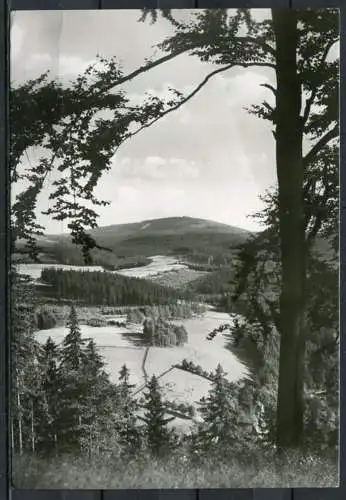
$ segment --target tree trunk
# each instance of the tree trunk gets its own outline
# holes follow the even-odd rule
[[[31,450],[33,455],[35,452],[35,438],[34,419],[34,407],[33,400],[31,400]]]
[[[57,434],[58,433],[54,432],[54,438],[53,436],[54,442],[55,455],[58,456],[58,439]]]
[[[11,453],[13,454],[15,453],[15,449],[14,434],[14,427],[13,418],[11,418]]]
[[[19,454],[22,455],[23,449],[23,445],[22,426],[22,413],[21,404],[18,380],[17,383],[17,402],[18,422],[18,436],[19,450]]]
[[[280,349],[277,417],[277,443],[279,450],[298,447],[301,443],[303,431],[303,373],[305,348],[303,335],[304,327],[304,293],[306,269],[305,260],[305,244],[303,190],[302,121],[300,117],[301,103],[301,86],[297,70],[297,51],[298,37],[296,12],[292,10],[280,10],[274,9],[272,13],[276,44],[276,70],[277,84],[276,107],[276,157],[279,198],[279,225],[281,257],[281,286],[280,309]]]

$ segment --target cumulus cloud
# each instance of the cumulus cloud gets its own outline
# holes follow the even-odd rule
[[[166,184],[178,181],[186,182],[192,179],[197,179],[199,175],[199,168],[194,160],[189,161],[182,158],[167,158],[159,156],[148,156],[144,160],[134,159],[126,157],[117,163],[117,172],[121,179],[125,180],[130,179],[134,182],[160,182]]]
[[[64,54],[59,57],[58,63],[59,65],[59,73],[62,75],[77,75],[82,73],[86,70],[89,65],[95,64],[96,60],[95,59],[91,60],[85,60],[78,56],[74,55],[68,55]]]

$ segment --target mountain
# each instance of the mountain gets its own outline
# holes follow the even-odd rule
[[[207,262],[210,256],[219,261],[229,260],[237,247],[241,244],[252,234],[248,231],[240,228],[209,220],[187,217],[171,217],[143,221],[134,223],[106,226],[93,229],[90,233],[100,245],[112,249],[112,254],[102,251],[94,251],[94,262],[106,259],[109,264],[118,259],[141,257],[149,257],[153,255],[174,255],[184,257],[196,262]],[[68,235],[47,235],[39,240],[39,244],[46,259],[51,259],[58,262],[66,261],[67,254],[69,262],[77,263],[79,250],[73,245]]]
[[[89,232],[95,237],[115,239],[124,239],[142,237],[150,237],[168,235],[201,234],[225,234],[242,237],[251,234],[243,229],[225,224],[209,220],[186,217],[172,217],[165,218],[146,220],[137,223],[133,223],[117,225],[113,225],[97,228]]]

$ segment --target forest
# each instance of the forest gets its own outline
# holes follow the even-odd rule
[[[217,269],[190,286],[188,291],[171,289],[140,280],[98,273],[43,270],[42,281],[51,286],[52,293],[71,302],[66,338],[60,347],[49,341],[42,347],[36,340],[35,309],[39,300],[31,286],[12,269],[11,341],[12,351],[11,430],[15,483],[24,487],[61,487],[62,477],[72,487],[89,486],[92,477],[92,487],[166,487],[337,486],[338,478],[339,424],[339,328],[338,253],[339,177],[338,58],[329,58],[330,51],[339,41],[339,22],[337,10],[272,10],[268,20],[257,21],[249,10],[201,9],[190,23],[176,21],[171,11],[144,10],[141,21],[156,23],[162,18],[171,23],[175,33],[159,45],[165,56],[148,60],[132,74],[124,74],[116,59],[100,58],[105,68],[101,71],[91,67],[67,88],[43,76],[11,90],[11,114],[12,132],[10,163],[12,182],[25,175],[29,184],[17,197],[12,207],[13,238],[25,239],[28,253],[34,260],[40,252],[35,237],[45,230],[37,224],[36,201],[57,158],[61,177],[55,181],[50,196],[52,203],[46,213],[53,219],[67,221],[71,237],[85,263],[92,263],[92,252],[108,250],[89,231],[97,226],[97,206],[105,202],[94,195],[97,180],[108,170],[117,147],[201,93],[205,84],[215,75],[234,68],[265,67],[275,71],[276,87],[265,84],[274,97],[274,104],[256,103],[247,111],[273,125],[277,186],[263,194],[264,210],[257,215],[265,229],[237,247],[239,253],[227,270],[234,247],[218,245]],[[117,384],[111,383],[94,342],[83,342],[74,300],[100,305],[173,306],[179,300],[204,296],[213,296],[220,309],[237,315],[229,333],[229,347],[249,362],[253,378],[230,384],[220,364],[212,374],[184,360],[178,368],[209,379],[211,385],[208,395],[197,403],[202,418],[196,420],[189,409],[169,407],[161,391],[160,382],[154,375],[147,382],[143,396],[136,395],[131,384],[131,372],[124,365]],[[171,101],[148,96],[141,105],[129,107],[126,94],[117,87],[184,53],[215,63],[216,68],[187,96],[175,90]],[[148,344],[168,346],[189,342],[184,330],[169,333],[163,311],[159,309],[146,323],[145,331]],[[43,143],[49,157],[37,162],[29,175],[21,170],[21,160],[27,149]],[[177,414],[192,421],[191,433],[180,435],[173,424]],[[111,109],[113,119],[100,119],[95,127],[89,126],[98,110]],[[137,238],[138,255],[147,257],[148,239]],[[319,238],[328,243],[328,254],[316,254],[314,249]],[[210,265],[202,251],[190,265]],[[166,252],[172,250],[172,240],[167,237],[162,244]],[[208,337],[211,346],[221,331],[214,330]],[[189,246],[183,238],[178,247]],[[156,323],[161,334],[155,338]],[[86,208],[85,200],[95,208]]]
[[[98,305],[127,306],[134,305],[145,306],[174,303],[179,299],[187,299],[192,297],[188,293],[169,289],[139,278],[130,278],[119,275],[110,274],[105,272],[75,271],[69,271],[51,268],[42,269],[41,280],[43,283],[51,285],[51,292],[53,296],[76,300],[83,302],[90,305]],[[44,294],[51,293],[44,287]]]

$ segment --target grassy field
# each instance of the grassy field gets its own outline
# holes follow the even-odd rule
[[[199,465],[187,461],[186,457],[182,451],[166,459],[157,460],[151,457],[126,463],[122,460],[106,457],[93,457],[89,460],[67,457],[54,458],[48,461],[29,456],[14,457],[12,466],[13,470],[13,483],[16,488],[62,489],[139,489],[172,488],[263,488],[308,487],[337,487],[339,482],[338,462],[336,457],[322,458],[312,455],[302,458],[292,454],[280,459],[257,452],[242,458],[236,455],[226,463],[210,459]]]
[[[175,365],[181,363],[183,359],[190,361],[208,371],[214,371],[219,363],[223,366],[230,381],[238,380],[248,375],[247,369],[227,347],[227,336],[219,335],[211,342],[206,339],[208,333],[222,324],[232,322],[232,318],[228,314],[208,311],[200,318],[196,318],[176,321],[177,324],[183,324],[188,331],[188,342],[182,346],[165,348],[157,347],[150,347],[145,364],[145,370],[149,377],[153,375],[159,376]],[[143,360],[146,346],[141,342],[140,326],[130,325],[123,327],[112,326],[94,327],[86,325],[81,321],[81,329],[83,338],[93,338],[98,346],[106,364],[106,368],[113,382],[117,381],[121,367],[125,362],[129,369],[131,382],[139,388],[144,385],[145,379],[143,368]],[[160,384],[167,399],[183,403],[190,404],[205,396],[210,388],[210,382],[202,377],[175,368],[160,378]],[[66,327],[58,327],[39,331],[35,337],[42,343],[50,337],[57,343],[61,344],[67,332]]]

